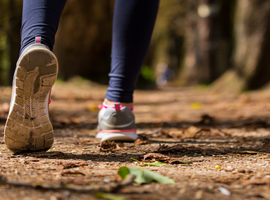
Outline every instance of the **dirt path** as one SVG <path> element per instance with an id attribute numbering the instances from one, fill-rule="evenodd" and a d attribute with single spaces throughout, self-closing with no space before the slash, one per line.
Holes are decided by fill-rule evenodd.
<path id="1" fill-rule="evenodd" d="M 125 199 L 256 199 L 270 199 L 270 93 L 265 91 L 249 93 L 239 95 L 211 93 L 197 88 L 168 89 L 160 91 L 135 91 L 135 112 L 138 131 L 140 138 L 136 143 L 110 143 L 101 147 L 99 139 L 95 139 L 97 120 L 98 106 L 102 101 L 105 91 L 104 87 L 77 80 L 64 86 L 63 83 L 59 83 L 54 87 L 50 109 L 50 114 L 55 130 L 55 142 L 52 148 L 46 153 L 31 153 L 20 155 L 15 155 L 8 151 L 3 142 L 3 131 L 9 105 L 10 88 L 1 88 L 0 117 L 0 175 L 6 178 L 9 182 L 31 183 L 33 187 L 39 185 L 52 189 L 44 189 L 9 185 L 11 184 L 0 184 L 0 199 L 22 199 L 26 200 L 43 199 L 95 199 L 95 192 L 74 192 L 74 188 L 81 189 L 87 187 L 105 186 L 107 191 L 114 184 L 118 184 L 122 180 L 116 175 L 120 166 L 141 167 L 174 179 L 176 184 L 166 184 L 154 183 L 141 185 L 134 183 L 115 191 L 114 195 L 125 197 Z M 160 167 L 154 166 L 145 166 L 131 159 L 134 158 L 141 161 L 145 158 L 148 162 L 160 160 L 169 164 Z M 55 189 L 51 187 L 69 187 L 72 189 Z"/>

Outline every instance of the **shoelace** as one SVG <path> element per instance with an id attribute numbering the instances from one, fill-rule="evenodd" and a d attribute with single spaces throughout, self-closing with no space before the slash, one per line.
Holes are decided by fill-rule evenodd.
<path id="1" fill-rule="evenodd" d="M 104 105 L 98 105 L 98 107 L 100 110 L 104 107 L 106 109 L 109 107 L 115 109 L 115 106 L 107 106 L 103 104 Z M 129 107 L 131 111 L 133 111 L 133 107 Z M 125 106 L 120 106 L 120 109 L 124 107 Z"/>

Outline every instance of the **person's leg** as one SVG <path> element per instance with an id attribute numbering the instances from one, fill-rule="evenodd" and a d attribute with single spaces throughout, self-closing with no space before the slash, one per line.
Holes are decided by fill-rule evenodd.
<path id="1" fill-rule="evenodd" d="M 14 74 L 12 93 L 9 113 L 4 130 L 5 136 L 5 143 L 9 149 L 15 152 L 32 151 L 43 151 L 48 149 L 52 146 L 54 138 L 53 130 L 48 113 L 48 107 L 50 91 L 57 77 L 58 69 L 58 64 L 57 59 L 51 51 L 53 47 L 55 35 L 61 13 L 65 4 L 66 0 L 37 0 L 39 1 L 24 0 L 23 5 L 23 10 L 21 36 L 22 37 L 20 54 Z"/>
<path id="2" fill-rule="evenodd" d="M 24 0 L 23 3 L 22 21 L 21 32 L 21 53 L 26 47 L 35 42 L 35 37 L 40 36 L 42 39 L 42 44 L 46 45 L 52 52 L 54 40 L 61 14 L 65 5 L 66 0 L 40 0 L 36 1 L 30 0 Z"/>
<path id="3" fill-rule="evenodd" d="M 115 5 L 113 24 L 113 36 L 111 60 L 111 70 L 109 76 L 110 78 L 109 85 L 102 108 L 99 114 L 99 120 L 98 133 L 96 137 L 102 140 L 128 140 L 132 141 L 137 138 L 134 114 L 133 113 L 133 94 L 138 77 L 149 46 L 157 14 L 159 4 L 159 0 L 116 0 Z"/>
<path id="4" fill-rule="evenodd" d="M 157 14 L 159 4 L 159 0 L 116 0 L 115 5 L 113 24 L 113 35 L 111 59 L 111 70 L 109 74 L 110 79 L 109 84 L 105 98 L 105 103 L 111 104 L 109 103 L 119 102 L 123 105 L 132 105 L 133 99 L 133 94 L 138 77 L 149 46 Z"/>

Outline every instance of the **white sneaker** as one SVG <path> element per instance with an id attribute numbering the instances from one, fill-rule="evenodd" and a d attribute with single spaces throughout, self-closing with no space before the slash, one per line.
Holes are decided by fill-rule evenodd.
<path id="1" fill-rule="evenodd" d="M 103 104 L 102 108 L 99 113 L 98 120 L 98 132 L 96 136 L 96 138 L 100 138 L 102 142 L 103 141 L 134 141 L 139 137 L 136 133 L 135 117 L 131 109 L 125 106 L 121 106 L 118 102 L 115 106 L 106 106 Z"/>
<path id="2" fill-rule="evenodd" d="M 51 89 L 57 77 L 58 71 L 58 62 L 56 56 L 44 45 L 40 43 L 41 37 L 36 37 L 36 43 L 26 48 L 18 59 L 16 69 L 14 74 L 11 100 L 9 114 L 6 123 L 4 133 L 5 144 L 11 151 L 16 152 L 46 151 L 52 146 L 54 138 L 53 128 L 49 118 L 48 107 Z"/>

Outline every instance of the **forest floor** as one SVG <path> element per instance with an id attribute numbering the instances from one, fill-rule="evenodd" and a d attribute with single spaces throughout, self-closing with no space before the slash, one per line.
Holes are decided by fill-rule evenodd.
<path id="1" fill-rule="evenodd" d="M 160 90 L 144 91 L 139 90 L 135 92 L 135 110 L 136 122 L 140 139 L 133 143 L 110 142 L 102 145 L 99 139 L 95 138 L 97 125 L 98 105 L 102 102 L 106 87 L 84 81 L 77 80 L 66 83 L 57 83 L 53 89 L 50 107 L 50 115 L 55 131 L 55 141 L 53 146 L 49 151 L 40 153 L 12 154 L 5 146 L 3 138 L 4 123 L 8 112 L 11 87 L 1 87 L 0 112 L 0 182 L 0 200 L 17 199 L 29 200 L 96 199 L 96 190 L 104 191 L 99 196 L 112 194 L 116 199 L 152 199 L 242 199 L 270 199 L 270 94 L 269 90 L 245 93 L 239 95 L 224 93 L 211 92 L 201 88 L 168 88 Z M 173 179 L 176 184 L 165 184 L 154 182 L 140 185 L 134 182 L 127 185 L 121 185 L 121 179 L 117 174 L 118 169 L 123 166 L 132 167 L 140 167 Z M 159 161 L 167 164 L 162 166 L 149 166 L 138 161 L 154 162 Z"/>

